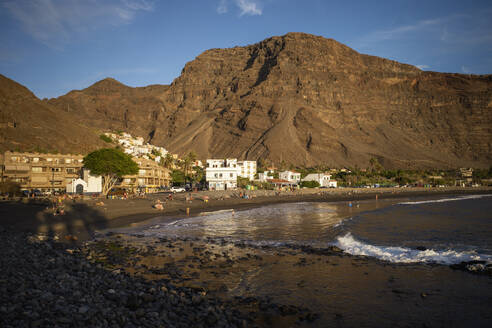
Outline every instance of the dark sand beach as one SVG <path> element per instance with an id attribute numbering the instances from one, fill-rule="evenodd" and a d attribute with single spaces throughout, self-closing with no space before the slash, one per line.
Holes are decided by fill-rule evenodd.
<path id="1" fill-rule="evenodd" d="M 446 190 L 434 189 L 354 189 L 318 190 L 310 194 L 288 193 L 273 196 L 249 193 L 250 199 L 237 198 L 231 193 L 194 193 L 192 202 L 186 200 L 187 194 L 175 195 L 172 201 L 164 202 L 165 195 L 152 195 L 145 199 L 115 200 L 97 200 L 66 202 L 66 216 L 53 216 L 43 202 L 11 202 L 0 205 L 4 234 L 29 233 L 39 243 L 53 243 L 71 262 L 74 255 L 100 277 L 108 273 L 125 282 L 125 288 L 103 279 L 97 288 L 112 291 L 100 297 L 122 318 L 106 317 L 108 326 L 184 326 L 335 327 L 489 327 L 492 323 L 491 305 L 492 279 L 490 272 L 472 272 L 464 266 L 432 263 L 394 263 L 367 256 L 355 256 L 346 253 L 336 246 L 328 245 L 323 247 L 292 243 L 275 244 L 248 242 L 217 236 L 145 235 L 138 233 L 139 229 L 153 223 L 158 216 L 160 224 L 187 219 L 186 207 L 192 217 L 201 213 L 233 209 L 239 211 L 278 204 L 303 202 L 344 204 L 337 215 L 352 216 L 408 199 L 429 199 L 467 195 L 490 194 L 489 188 L 451 188 Z M 5 307 L 5 297 L 0 307 L 5 317 L 29 327 L 34 321 L 45 327 L 56 321 L 56 312 L 53 307 L 44 308 L 46 321 L 22 316 L 22 311 Z M 76 308 L 66 310 L 64 318 L 75 311 L 79 327 L 105 316 L 96 311 L 93 304 L 77 304 Z M 20 284 L 4 272 L 0 286 L 6 290 L 5 283 Z M 9 289 L 10 296 L 27 304 L 21 293 Z M 169 313 L 193 313 L 189 322 Z M 151 208 L 158 198 L 164 203 L 164 211 Z M 67 273 L 67 265 L 55 269 L 59 276 Z M 57 286 L 50 285 L 50 294 L 56 295 Z M 95 316 L 79 316 L 85 309 Z M 203 202 L 203 196 L 209 196 L 209 202 Z M 59 326 L 73 324 L 67 320 Z M 76 301 L 64 296 L 68 303 Z M 43 286 L 36 286 L 36 290 L 43 290 Z"/>
<path id="2" fill-rule="evenodd" d="M 200 213 L 228 209 L 244 209 L 279 203 L 357 201 L 367 199 L 383 199 L 413 197 L 437 197 L 447 195 L 460 195 L 492 193 L 492 188 L 487 187 L 473 188 L 448 187 L 444 188 L 376 188 L 366 189 L 360 188 L 306 189 L 295 191 L 286 191 L 278 192 L 270 190 L 244 191 L 250 199 L 239 198 L 240 191 L 221 191 L 182 193 L 173 194 L 173 199 L 169 200 L 169 193 L 148 194 L 142 198 L 120 199 L 80 199 L 75 201 L 69 200 L 64 200 L 65 216 L 54 216 L 49 198 L 6 200 L 0 202 L 0 224 L 13 230 L 56 235 L 62 237 L 66 235 L 76 236 L 78 242 L 93 238 L 95 231 L 132 225 L 159 216 L 167 217 L 171 220 L 196 215 Z M 153 206 L 158 199 L 163 202 L 163 210 L 156 210 Z M 192 201 L 185 200 L 191 193 Z M 204 202 L 204 197 L 208 197 L 208 201 Z M 189 215 L 186 214 L 189 207 Z"/>

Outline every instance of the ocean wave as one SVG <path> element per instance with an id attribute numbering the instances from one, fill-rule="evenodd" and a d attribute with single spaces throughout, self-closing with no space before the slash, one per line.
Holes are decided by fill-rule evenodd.
<path id="1" fill-rule="evenodd" d="M 465 200 L 474 199 L 478 199 L 492 196 L 492 195 L 471 195 L 467 196 L 461 196 L 454 198 L 449 198 L 430 200 L 421 201 L 405 202 L 401 202 L 397 204 L 401 205 L 415 205 L 419 204 L 436 203 Z"/>
<path id="2" fill-rule="evenodd" d="M 482 254 L 478 254 L 472 251 L 442 250 L 435 250 L 431 249 L 423 250 L 419 250 L 401 247 L 387 246 L 377 246 L 364 243 L 356 239 L 348 232 L 346 235 L 338 237 L 335 245 L 347 253 L 352 255 L 367 256 L 394 263 L 435 263 L 448 265 L 471 261 L 483 261 L 492 262 L 492 255 Z"/>

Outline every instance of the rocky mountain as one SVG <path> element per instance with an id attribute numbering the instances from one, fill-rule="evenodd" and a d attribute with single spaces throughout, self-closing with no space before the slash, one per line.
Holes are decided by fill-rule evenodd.
<path id="1" fill-rule="evenodd" d="M 58 98 L 48 100 L 47 104 L 69 113 L 85 125 L 102 129 L 124 130 L 181 154 L 194 150 L 201 158 L 220 157 L 237 157 L 243 159 L 268 159 L 277 163 L 282 162 L 310 166 L 318 164 L 367 167 L 371 158 L 377 158 L 385 167 L 429 167 L 488 166 L 492 164 L 492 75 L 483 76 L 426 72 L 412 66 L 377 57 L 361 54 L 334 40 L 302 33 L 290 33 L 283 36 L 270 38 L 256 44 L 243 47 L 207 50 L 185 66 L 180 76 L 169 86 L 157 85 L 140 88 L 131 88 L 111 79 L 105 79 L 83 90 L 71 92 Z"/>
<path id="2" fill-rule="evenodd" d="M 101 146 L 104 144 L 99 138 L 96 130 L 80 124 L 71 115 L 40 100 L 31 92 L 27 88 L 0 74 L 0 152 L 8 150 L 73 153 L 82 154 Z"/>

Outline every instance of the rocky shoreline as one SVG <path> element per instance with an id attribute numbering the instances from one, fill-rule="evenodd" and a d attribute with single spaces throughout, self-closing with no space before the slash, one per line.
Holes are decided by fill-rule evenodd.
<path id="1" fill-rule="evenodd" d="M 148 279 L 129 270 L 128 262 L 132 256 L 150 256 L 152 249 L 141 250 L 110 241 L 90 243 L 81 248 L 69 248 L 64 244 L 43 235 L 35 235 L 9 231 L 2 229 L 0 233 L 0 249 L 2 253 L 0 264 L 0 326 L 5 327 L 221 327 L 242 327 L 261 326 L 272 321 L 274 317 L 291 316 L 290 321 L 314 321 L 316 316 L 307 310 L 293 306 L 284 306 L 273 303 L 268 298 L 240 297 L 229 299 L 208 295 L 207 289 L 181 286 L 175 285 L 180 279 Z M 175 278 L 179 275 L 179 270 L 174 267 Z M 165 270 L 169 272 L 174 268 L 170 266 Z"/>

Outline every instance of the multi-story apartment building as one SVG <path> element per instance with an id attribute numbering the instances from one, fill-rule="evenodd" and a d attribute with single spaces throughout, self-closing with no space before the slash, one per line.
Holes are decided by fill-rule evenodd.
<path id="1" fill-rule="evenodd" d="M 124 176 L 118 187 L 127 189 L 133 191 L 139 190 L 147 192 L 156 192 L 162 187 L 170 185 L 170 177 L 169 170 L 157 164 L 155 161 L 142 158 L 132 158 L 139 165 L 139 171 L 137 175 L 130 175 Z"/>
<path id="2" fill-rule="evenodd" d="M 43 191 L 60 191 L 65 190 L 66 185 L 74 179 L 80 177 L 83 159 L 83 155 L 65 154 L 47 154 L 35 153 L 13 152 L 7 151 L 0 157 L 1 177 L 2 181 L 8 179 L 12 181 L 18 182 L 23 190 L 32 190 L 37 189 Z"/>
<path id="3" fill-rule="evenodd" d="M 246 161 L 238 161 L 237 163 L 238 171 L 237 175 L 241 177 L 248 178 L 250 181 L 254 181 L 257 170 L 257 166 L 256 161 L 248 161 L 244 160 Z"/>
<path id="4" fill-rule="evenodd" d="M 237 178 L 238 172 L 237 159 L 207 159 L 206 172 L 206 180 L 208 184 L 210 190 L 220 190 L 237 189 Z"/>

